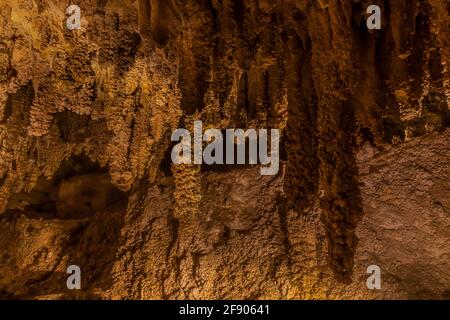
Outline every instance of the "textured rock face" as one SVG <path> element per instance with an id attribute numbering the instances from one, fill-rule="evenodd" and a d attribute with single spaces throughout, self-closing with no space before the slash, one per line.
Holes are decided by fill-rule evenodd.
<path id="1" fill-rule="evenodd" d="M 265 1 L 221 0 L 173 1 L 143 0 L 136 1 L 80 0 L 82 30 L 65 29 L 67 1 L 0 1 L 0 296 L 7 298 L 125 298 L 132 299 L 179 298 L 306 298 L 450 298 L 450 164 L 450 149 L 449 4 L 447 0 L 331 1 Z M 282 132 L 282 163 L 278 176 L 262 177 L 257 166 L 172 166 L 170 132 L 180 127 L 192 130 L 194 120 L 202 120 L 205 128 L 276 128 Z M 66 290 L 66 268 L 70 263 L 81 266 L 83 289 L 77 292 Z M 382 30 L 369 32 L 366 27 L 366 8 L 373 3 L 382 7 Z M 378 265 L 382 271 L 382 290 L 367 290 L 367 266 Z"/>

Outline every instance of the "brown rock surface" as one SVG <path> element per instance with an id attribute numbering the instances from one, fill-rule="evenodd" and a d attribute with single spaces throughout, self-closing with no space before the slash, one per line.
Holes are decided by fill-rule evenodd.
<path id="1" fill-rule="evenodd" d="M 67 0 L 0 0 L 0 298 L 52 299 L 57 298 L 191 299 L 210 298 L 261 299 L 450 298 L 450 151 L 449 0 L 325 0 L 315 1 L 171 0 L 83 0 L 78 3 L 82 10 L 81 31 L 65 29 Z M 282 132 L 282 163 L 278 176 L 261 176 L 257 166 L 171 166 L 171 132 L 180 126 L 192 130 L 194 120 L 202 120 L 205 128 L 276 128 Z M 372 3 L 382 7 L 383 29 L 371 32 L 367 30 L 365 8 Z M 67 265 L 78 264 L 82 271 L 82 291 L 66 290 Z M 368 290 L 366 268 L 374 263 L 382 269 L 382 290 Z"/>

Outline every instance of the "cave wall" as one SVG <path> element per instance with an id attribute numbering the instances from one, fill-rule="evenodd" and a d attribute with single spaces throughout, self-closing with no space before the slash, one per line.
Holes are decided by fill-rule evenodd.
<path id="1" fill-rule="evenodd" d="M 81 30 L 65 29 L 67 2 L 39 0 L 0 1 L 0 209 L 3 233 L 0 243 L 6 253 L 1 264 L 0 288 L 11 296 L 31 298 L 38 297 L 163 298 L 339 298 L 448 297 L 448 213 L 448 137 L 450 88 L 449 69 L 449 4 L 447 0 L 337 1 L 267 1 L 221 0 L 174 1 L 142 0 L 137 1 L 85 0 L 79 2 L 82 11 Z M 194 121 L 200 119 L 207 128 L 275 128 L 281 130 L 284 158 L 277 177 L 261 177 L 257 168 L 241 167 L 219 172 L 198 166 L 170 166 L 171 132 L 180 126 L 192 130 Z M 118 189 L 126 199 L 86 214 L 51 215 L 47 207 L 29 208 L 35 193 L 100 174 L 105 178 L 104 189 Z M 368 291 L 365 285 L 365 265 L 378 263 L 386 267 L 388 277 L 383 292 Z M 86 274 L 84 290 L 75 294 L 64 289 L 67 263 L 79 264 Z M 382 7 L 382 30 L 367 31 L 365 8 L 372 3 Z M 77 164 L 79 157 L 86 157 L 94 169 L 58 176 L 67 162 Z M 412 185 L 424 193 L 423 204 L 406 210 Z M 392 226 L 385 224 L 398 211 L 396 237 L 391 237 Z M 425 252 L 412 258 L 407 251 L 420 244 Z M 430 235 L 436 250 L 426 249 L 422 239 L 430 239 Z M 419 234 L 416 243 L 406 241 L 411 234 Z M 52 186 L 43 187 L 41 180 L 49 180 Z M 421 275 L 432 274 L 426 282 Z"/>

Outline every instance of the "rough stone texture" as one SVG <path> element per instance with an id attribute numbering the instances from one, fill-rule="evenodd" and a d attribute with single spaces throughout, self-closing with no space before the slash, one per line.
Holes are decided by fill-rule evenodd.
<path id="1" fill-rule="evenodd" d="M 159 0 L 81 0 L 82 30 L 70 31 L 64 27 L 67 1 L 34 0 L 0 1 L 0 298 L 124 298 L 128 299 L 179 298 L 269 298 L 273 299 L 372 298 L 450 298 L 449 164 L 450 80 L 449 71 L 449 0 L 327 1 Z M 282 131 L 282 161 L 279 175 L 272 177 L 261 177 L 257 166 L 172 166 L 170 162 L 170 133 L 179 126 L 192 130 L 194 121 L 200 119 L 206 128 L 276 128 Z M 369 32 L 365 26 L 365 8 L 372 3 L 382 6 L 383 30 Z M 66 269 L 70 263 L 82 267 L 83 290 L 74 292 L 65 289 Z M 382 267 L 383 290 L 366 290 L 366 268 L 373 263 Z"/>

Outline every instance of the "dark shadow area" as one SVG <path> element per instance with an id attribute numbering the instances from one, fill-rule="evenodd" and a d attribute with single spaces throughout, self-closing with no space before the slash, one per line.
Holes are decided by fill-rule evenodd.
<path id="1" fill-rule="evenodd" d="M 112 184 L 108 173 L 108 169 L 92 161 L 84 155 L 74 156 L 63 162 L 60 167 L 50 180 L 41 176 L 33 189 L 28 192 L 22 192 L 11 196 L 7 206 L 8 210 L 22 210 L 25 215 L 32 217 L 37 217 L 47 219 L 76 219 L 85 218 L 114 204 L 121 202 L 126 199 L 126 194 Z"/>
<path id="2" fill-rule="evenodd" d="M 224 173 L 229 172 L 236 170 L 242 169 L 249 168 L 261 165 L 259 161 L 259 152 L 260 144 L 258 140 L 255 140 L 254 144 L 256 145 L 257 164 L 250 164 L 250 142 L 249 138 L 246 138 L 244 144 L 244 154 L 245 164 L 238 164 L 238 145 L 235 140 L 234 147 L 234 153 L 233 164 L 226 164 L 228 154 L 226 146 L 227 144 L 226 134 L 226 130 L 221 130 L 223 139 L 223 148 L 222 152 L 223 156 L 223 164 L 212 164 L 210 165 L 203 163 L 201 169 L 203 173 L 210 172 L 220 172 Z M 268 134 L 268 154 L 270 157 L 270 148 L 271 140 L 270 134 Z M 282 145 L 280 140 L 280 161 L 282 157 Z M 204 142 L 203 151 L 206 145 Z M 247 130 L 243 129 L 244 133 Z M 258 130 L 256 130 L 257 134 L 258 137 Z M 215 155 L 213 152 L 213 156 Z"/>

